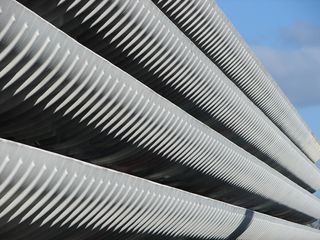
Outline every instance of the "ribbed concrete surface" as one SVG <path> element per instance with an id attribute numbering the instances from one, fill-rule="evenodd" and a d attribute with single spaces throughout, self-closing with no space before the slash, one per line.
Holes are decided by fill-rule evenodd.
<path id="1" fill-rule="evenodd" d="M 49 20 L 83 44 L 108 59 L 188 112 L 222 133 L 253 154 L 297 183 L 310 191 L 318 189 L 319 181 L 319 175 L 318 170 L 295 144 L 284 134 L 247 98 L 245 94 L 222 73 L 150 0 L 138 1 L 127 0 L 123 1 L 110 0 L 106 1 L 99 0 L 97 1 L 47 1 L 23 1 L 26 5 L 39 14 Z"/>
<path id="2" fill-rule="evenodd" d="M 62 156 L 0 139 L 0 238 L 8 240 L 17 239 L 102 239 L 110 238 L 115 239 L 245 239 L 298 239 L 319 239 L 320 232 L 310 228 L 281 220 L 206 198 L 157 184 L 121 173 L 109 170 Z"/>
<path id="3" fill-rule="evenodd" d="M 299 222 L 306 222 L 320 216 L 319 200 L 271 168 L 198 121 L 130 76 L 96 55 L 12 0 L 8 5 L 0 5 L 4 11 L 0 14 L 1 34 L 1 72 L 2 76 L 0 100 L 1 135 L 13 139 L 92 162 L 114 168 L 178 187 L 284 218 Z"/>
<path id="4" fill-rule="evenodd" d="M 320 146 L 318 142 L 285 95 L 262 65 L 231 23 L 217 5 L 214 0 L 193 0 L 183 1 L 179 0 L 175 1 L 167 0 L 152 0 L 165 13 L 223 72 L 240 87 L 243 92 L 286 134 L 311 160 L 316 161 L 320 159 Z"/>

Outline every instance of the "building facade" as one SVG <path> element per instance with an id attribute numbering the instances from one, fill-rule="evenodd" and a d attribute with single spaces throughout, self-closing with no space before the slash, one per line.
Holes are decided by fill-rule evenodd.
<path id="1" fill-rule="evenodd" d="M 320 231 L 306 226 L 320 218 L 320 201 L 312 193 L 320 188 L 320 173 L 314 163 L 320 156 L 320 145 L 292 105 L 213 0 L 185 1 L 139 0 L 0 0 L 0 239 L 248 239 L 319 239 Z"/>

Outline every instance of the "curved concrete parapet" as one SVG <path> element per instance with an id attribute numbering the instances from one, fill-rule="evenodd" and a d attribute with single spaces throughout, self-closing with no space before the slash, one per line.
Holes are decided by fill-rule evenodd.
<path id="1" fill-rule="evenodd" d="M 245 240 L 256 239 L 319 239 L 320 232 L 314 229 L 271 217 L 210 199 L 192 194 L 135 177 L 34 148 L 0 139 L 0 238 L 8 240 L 17 239 L 151 239 L 240 239 Z"/>

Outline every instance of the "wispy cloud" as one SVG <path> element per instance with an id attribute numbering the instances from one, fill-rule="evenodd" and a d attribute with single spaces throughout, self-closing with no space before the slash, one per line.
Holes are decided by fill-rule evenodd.
<path id="1" fill-rule="evenodd" d="M 320 105 L 320 26 L 317 26 L 305 23 L 297 23 L 289 27 L 282 29 L 278 36 L 284 44 L 290 45 L 292 47 L 275 48 L 268 46 L 255 46 L 254 49 L 260 59 L 273 76 L 283 90 L 294 104 L 298 106 L 303 106 Z"/>
<path id="2" fill-rule="evenodd" d="M 294 45 L 298 47 L 301 46 L 310 46 L 308 47 L 316 46 L 320 47 L 320 26 L 304 22 L 296 22 L 296 23 L 292 25 L 289 27 L 280 29 L 280 34 L 285 44 L 290 44 Z"/>

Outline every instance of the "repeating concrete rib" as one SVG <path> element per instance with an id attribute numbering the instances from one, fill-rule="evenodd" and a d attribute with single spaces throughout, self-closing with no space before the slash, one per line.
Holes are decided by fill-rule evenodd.
<path id="1" fill-rule="evenodd" d="M 55 154 L 0 139 L 0 238 L 9 240 L 14 239 L 105 239 L 109 237 L 116 239 L 174 239 L 182 237 L 186 239 L 303 239 L 319 239 L 320 232 L 314 229 L 268 216 L 168 187 L 118 172 L 113 171 Z"/>
<path id="2" fill-rule="evenodd" d="M 234 27 L 217 5 L 214 0 L 191 0 L 185 1 L 179 0 L 175 1 L 169 0 L 152 0 L 216 65 L 232 80 L 236 83 L 243 92 L 280 128 L 310 159 L 316 161 L 320 159 L 320 146 L 318 142 L 285 95 L 262 65 Z"/>
<path id="3" fill-rule="evenodd" d="M 319 189 L 320 179 L 319 171 L 297 146 L 265 116 L 261 110 L 252 103 L 238 87 L 229 80 L 184 34 L 149 0 L 139 1 L 126 0 L 122 1 L 113 0 L 81 1 L 33 1 L 21 1 L 39 14 L 56 25 L 83 44 L 103 56 L 194 116 L 225 135 L 245 149 L 285 175 L 298 184 L 310 191 Z"/>
<path id="4" fill-rule="evenodd" d="M 107 61 L 82 46 L 16 2 L 0 0 L 0 67 L 1 71 L 0 94 L 0 135 L 23 142 L 82 159 L 95 159 L 94 163 L 109 166 L 145 177 L 244 206 L 297 222 L 306 222 L 320 217 L 320 203 L 318 199 L 270 167 L 183 111 Z M 188 177 L 192 178 L 193 182 L 188 181 Z"/>

